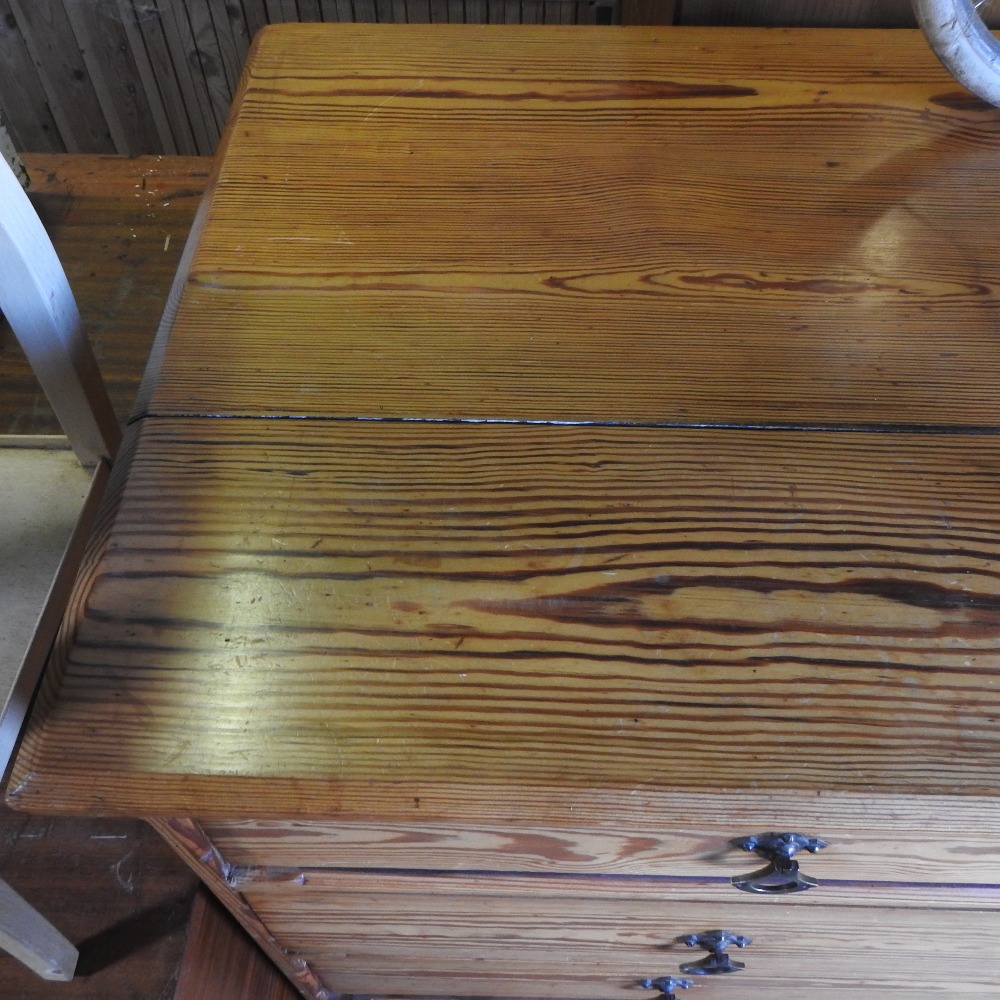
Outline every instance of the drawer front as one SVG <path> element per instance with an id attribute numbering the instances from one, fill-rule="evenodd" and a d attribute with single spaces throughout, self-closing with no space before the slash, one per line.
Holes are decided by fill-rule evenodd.
<path id="1" fill-rule="evenodd" d="M 378 823 L 349 817 L 336 820 L 248 820 L 204 823 L 208 837 L 230 864 L 253 867 L 340 868 L 675 876 L 727 880 L 761 867 L 761 860 L 734 847 L 732 839 L 769 830 L 794 831 L 825 839 L 829 845 L 816 855 L 799 854 L 802 869 L 821 881 L 1000 885 L 1000 804 L 985 800 L 906 797 L 882 804 L 845 796 L 748 796 L 686 793 L 666 796 L 636 796 L 631 808 L 601 809 L 601 803 L 551 807 L 547 815 L 498 816 L 508 804 L 484 794 L 479 822 L 433 814 L 434 802 L 417 800 L 410 819 Z"/>
<path id="2" fill-rule="evenodd" d="M 723 898 L 716 890 L 619 878 L 490 877 L 353 873 L 307 871 L 284 883 L 275 881 L 245 884 L 239 890 L 283 948 L 307 961 L 331 992 L 415 996 L 634 998 L 644 995 L 641 979 L 679 973 L 679 965 L 705 956 L 677 941 L 681 936 L 721 927 L 753 938 L 753 945 L 732 955 L 747 966 L 738 976 L 708 978 L 717 997 L 831 1000 L 855 989 L 858 996 L 947 997 L 993 996 L 1000 987 L 1000 968 L 982 961 L 984 943 L 1000 936 L 1000 892 L 968 889 L 936 908 L 934 892 L 913 890 L 871 894 L 867 907 L 845 897 L 822 903 L 814 893 L 781 899 Z"/>

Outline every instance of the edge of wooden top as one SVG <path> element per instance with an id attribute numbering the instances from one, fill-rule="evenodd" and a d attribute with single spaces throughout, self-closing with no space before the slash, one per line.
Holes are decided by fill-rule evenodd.
<path id="1" fill-rule="evenodd" d="M 534 780 L 499 774 L 489 783 L 463 781 L 454 775 L 398 774 L 386 770 L 370 781 L 339 774 L 226 771 L 171 769 L 172 759 L 130 760 L 127 740 L 82 762 L 68 758 L 48 741 L 47 716 L 61 689 L 60 648 L 74 643 L 75 616 L 88 591 L 83 585 L 72 596 L 6 793 L 9 806 L 26 811 L 56 814 L 143 816 L 197 816 L 205 819 L 276 818 L 333 819 L 395 822 L 416 819 L 508 823 L 538 823 L 540 815 L 555 826 L 613 826 L 620 823 L 675 824 L 719 809 L 727 815 L 746 815 L 748 826 L 763 828 L 782 818 L 847 815 L 856 817 L 859 827 L 896 824 L 901 811 L 917 818 L 922 829 L 986 831 L 1000 825 L 1000 799 L 994 787 L 970 782 L 951 791 L 943 784 L 924 794 L 912 783 L 865 787 L 844 763 L 831 784 L 806 787 L 790 762 L 782 780 L 762 783 L 751 761 L 733 766 L 727 780 L 710 791 L 670 773 L 668 762 L 652 781 L 596 785 L 582 773 Z M 81 580 L 87 581 L 86 566 L 100 563 L 144 431 L 178 422 L 151 418 L 129 427 L 103 499 Z"/>
<path id="2" fill-rule="evenodd" d="M 859 52 L 860 68 L 871 65 L 874 56 L 880 65 L 893 62 L 911 74 L 924 74 L 929 69 L 959 90 L 964 90 L 944 69 L 919 27 L 896 28 L 714 25 L 640 25 L 423 24 L 355 22 L 286 22 L 266 25 L 256 35 L 244 66 L 244 83 L 255 64 L 274 47 L 295 48 L 309 42 L 325 42 L 332 37 L 354 40 L 377 38 L 383 41 L 406 39 L 408 49 L 415 42 L 462 39 L 466 43 L 473 39 L 527 42 L 543 45 L 587 40 L 616 41 L 628 40 L 658 44 L 665 41 L 697 50 L 708 57 L 726 47 L 739 54 L 751 46 L 795 51 L 810 47 L 824 54 L 836 49 L 838 60 L 848 51 Z M 794 70 L 812 76 L 823 72 L 804 56 L 797 66 L 777 62 L 771 68 L 783 76 Z M 768 76 L 768 70 L 757 60 L 754 68 Z"/>
<path id="3" fill-rule="evenodd" d="M 12 809 L 32 813 L 162 818 L 196 815 L 201 822 L 256 820 L 321 820 L 391 824 L 463 825 L 481 828 L 538 827 L 541 822 L 550 829 L 660 831 L 682 828 L 755 829 L 811 827 L 875 836 L 908 832 L 925 837 L 961 835 L 981 839 L 1000 824 L 1000 800 L 989 796 L 731 787 L 707 790 L 661 787 L 594 789 L 547 785 L 486 786 L 478 783 L 397 781 L 344 781 L 226 775 L 136 774 L 127 782 L 115 779 L 99 785 L 90 777 L 38 772 L 20 758 L 5 798 Z"/>
<path id="4" fill-rule="evenodd" d="M 208 180 L 198 206 L 174 277 L 128 422 L 131 423 L 147 415 L 160 375 L 167 347 L 202 232 L 208 221 L 226 152 L 232 140 L 236 119 L 249 83 L 253 63 L 267 31 L 260 31 L 253 39 L 231 104 L 227 122 L 214 157 L 210 159 L 211 165 Z"/>

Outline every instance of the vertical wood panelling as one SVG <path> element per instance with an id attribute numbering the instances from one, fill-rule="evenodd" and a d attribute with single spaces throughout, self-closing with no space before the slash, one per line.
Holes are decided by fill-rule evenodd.
<path id="1" fill-rule="evenodd" d="M 431 19 L 429 0 L 408 0 L 407 7 L 408 19 L 408 23 L 429 23 Z M 486 4 L 486 0 L 468 0 L 469 3 L 479 3 L 485 11 Z"/>
<path id="2" fill-rule="evenodd" d="M 562 23 L 562 11 L 561 9 L 564 5 L 554 0 L 545 0 L 542 5 L 542 10 L 543 22 L 547 24 L 557 24 Z"/>
<path id="3" fill-rule="evenodd" d="M 325 19 L 329 21 L 352 22 L 354 19 L 353 9 L 351 0 L 323 0 L 324 4 L 324 11 Z M 331 6 L 335 8 L 336 17 L 331 16 L 327 16 L 327 12 L 330 10 Z M 414 0 L 414 5 L 418 6 L 421 1 L 426 9 L 426 0 Z"/>
<path id="4" fill-rule="evenodd" d="M 223 71 L 227 85 L 226 92 L 226 106 L 237 88 L 248 49 L 248 32 L 239 5 L 225 0 L 209 0 L 208 7 Z"/>
<path id="5" fill-rule="evenodd" d="M 282 23 L 286 21 L 298 21 L 298 12 L 295 0 L 266 0 L 266 7 L 269 23 Z"/>
<path id="6" fill-rule="evenodd" d="M 242 0 L 242 7 L 245 23 L 251 40 L 261 28 L 268 24 L 265 0 Z"/>
<path id="7" fill-rule="evenodd" d="M 67 149 L 85 149 L 95 152 L 117 152 L 109 128 L 92 81 L 60 0 L 10 0 L 10 5 L 46 97 L 50 109 Z"/>
<path id="8" fill-rule="evenodd" d="M 174 73 L 183 97 L 189 120 L 196 136 L 199 153 L 203 155 L 214 153 L 220 133 L 212 108 L 211 100 L 197 57 L 193 52 L 194 46 L 189 23 L 183 11 L 178 11 L 169 0 L 157 0 L 160 21 L 170 54 Z"/>
<path id="9" fill-rule="evenodd" d="M 168 39 L 162 17 L 152 4 L 141 10 L 132 6 L 132 0 L 119 0 L 120 6 L 133 8 L 135 30 L 139 37 L 133 43 L 135 52 L 143 49 L 168 118 L 178 153 L 186 155 L 196 155 L 210 149 L 211 138 L 201 127 L 201 121 L 191 114 L 191 108 L 195 102 L 195 92 L 188 75 L 177 72 L 173 56 L 173 49 Z M 142 55 L 136 54 L 137 65 L 143 66 Z"/>
<path id="10" fill-rule="evenodd" d="M 120 154 L 137 155 L 166 147 L 158 131 L 156 118 L 145 87 L 140 86 L 141 79 L 116 3 L 92 7 L 80 4 L 78 0 L 63 0 L 63 6 L 116 150 Z"/>
<path id="11" fill-rule="evenodd" d="M 679 6 L 679 23 L 701 25 L 814 26 L 821 27 L 912 27 L 916 24 L 910 0 L 684 0 Z M 979 6 L 980 15 L 992 27 L 1000 27 L 1000 0 L 993 0 Z M 629 0 L 629 6 L 640 8 L 644 17 L 650 14 L 657 14 L 663 0 Z"/>
<path id="12" fill-rule="evenodd" d="M 321 10 L 321 5 L 319 0 L 298 0 L 298 17 L 300 21 L 307 22 L 320 22 L 323 20 Z"/>
<path id="13" fill-rule="evenodd" d="M 187 14 L 179 13 L 178 21 L 187 21 L 190 33 L 186 50 L 188 61 L 194 68 L 200 69 L 208 94 L 212 111 L 219 134 L 224 127 L 232 92 L 226 73 L 222 53 L 207 2 L 186 4 Z"/>
<path id="14" fill-rule="evenodd" d="M 45 93 L 8 0 L 0 0 L 0 109 L 15 147 L 22 151 L 63 152 L 66 146 L 48 104 Z"/>
<path id="15" fill-rule="evenodd" d="M 622 7 L 622 23 L 628 25 L 668 25 L 674 23 L 676 14 L 676 3 L 672 0 L 623 0 Z"/>
<path id="16" fill-rule="evenodd" d="M 191 147 L 188 153 L 206 155 L 213 152 L 216 140 L 214 124 L 207 122 L 200 99 L 203 89 L 196 84 L 180 43 L 173 9 L 149 9 L 137 17 L 138 27 L 155 73 L 158 85 L 181 151 L 186 151 L 180 137 L 190 135 Z"/>
<path id="17" fill-rule="evenodd" d="M 680 11 L 680 23 L 702 25 L 717 24 L 722 25 L 825 26 L 829 25 L 887 27 L 911 26 L 915 23 L 910 0 L 683 0 Z"/>
<path id="18" fill-rule="evenodd" d="M 182 102 L 173 101 L 173 115 L 168 110 L 168 99 L 177 97 L 176 84 L 168 56 L 165 61 L 154 64 L 154 49 L 148 48 L 139 23 L 140 15 L 127 0 L 117 0 L 117 10 L 138 76 L 138 83 L 145 95 L 159 140 L 159 146 L 148 147 L 145 152 L 161 151 L 171 155 L 181 153 L 189 156 L 197 151 Z M 143 19 L 149 23 L 155 19 L 147 14 Z"/>

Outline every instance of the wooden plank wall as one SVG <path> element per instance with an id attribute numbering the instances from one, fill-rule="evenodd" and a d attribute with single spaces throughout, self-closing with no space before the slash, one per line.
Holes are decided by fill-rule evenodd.
<path id="1" fill-rule="evenodd" d="M 908 0 L 0 0 L 0 110 L 16 147 L 23 151 L 206 155 L 214 152 L 251 37 L 265 24 L 286 21 L 341 21 L 647 24 L 655 23 L 862 26 L 890 27 L 914 24 Z M 992 0 L 986 20 L 1000 27 L 1000 0 Z"/>

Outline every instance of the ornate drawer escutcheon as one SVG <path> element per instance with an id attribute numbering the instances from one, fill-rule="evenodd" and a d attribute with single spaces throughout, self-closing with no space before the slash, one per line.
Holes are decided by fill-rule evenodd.
<path id="1" fill-rule="evenodd" d="M 687 989 L 694 985 L 692 980 L 670 976 L 651 979 L 645 979 L 641 981 L 640 985 L 648 989 L 658 989 L 660 994 L 658 1000 L 676 1000 L 675 991 L 679 989 Z"/>
<path id="2" fill-rule="evenodd" d="M 780 833 L 771 832 L 737 839 L 733 841 L 733 845 L 768 860 L 768 866 L 743 876 L 735 876 L 730 880 L 734 886 L 743 891 L 764 894 L 784 894 L 805 891 L 818 885 L 818 880 L 802 873 L 794 856 L 800 849 L 815 853 L 829 845 L 823 840 L 796 833 Z"/>
<path id="3" fill-rule="evenodd" d="M 753 943 L 750 938 L 724 930 L 714 930 L 691 935 L 679 939 L 689 947 L 697 947 L 710 951 L 706 957 L 696 962 L 681 964 L 680 971 L 686 975 L 716 975 L 737 972 L 745 969 L 745 964 L 733 960 L 726 949 L 732 945 L 742 949 Z"/>
<path id="4" fill-rule="evenodd" d="M 710 953 L 699 961 L 682 964 L 679 969 L 687 976 L 703 976 L 733 973 L 744 969 L 746 964 L 732 960 L 726 949 L 733 945 L 741 949 L 753 943 L 750 938 L 725 930 L 712 930 L 683 937 L 678 940 L 689 947 L 698 947 L 706 950 Z M 644 979 L 639 984 L 646 989 L 657 989 L 660 995 L 658 1000 L 676 1000 L 675 991 L 688 989 L 694 985 L 693 979 L 670 976 Z"/>

